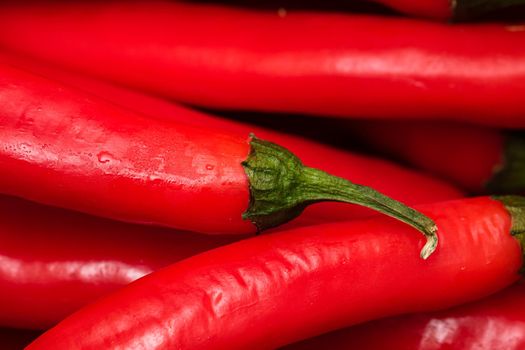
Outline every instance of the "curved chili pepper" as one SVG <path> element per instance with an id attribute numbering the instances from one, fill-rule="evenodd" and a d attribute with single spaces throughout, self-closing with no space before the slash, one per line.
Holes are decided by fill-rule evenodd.
<path id="1" fill-rule="evenodd" d="M 422 237 L 413 234 L 413 229 L 390 218 L 382 217 L 367 220 L 311 226 L 249 239 L 203 253 L 156 272 L 77 312 L 43 335 L 26 349 L 31 350 L 145 348 L 153 350 L 168 349 L 271 349 L 325 332 L 368 320 L 402 313 L 434 310 L 448 307 L 486 296 L 516 281 L 522 262 L 523 215 L 525 199 L 518 197 L 504 197 L 499 200 L 483 197 L 417 207 L 437 221 L 443 242 L 429 260 L 420 260 L 414 250 L 424 244 Z"/>
<path id="2" fill-rule="evenodd" d="M 356 349 L 379 350 L 485 350 L 519 350 L 525 348 L 525 285 L 518 284 L 505 291 L 483 300 L 458 307 L 450 310 L 426 314 L 418 314 L 376 321 L 328 334 L 283 348 L 287 350 L 329 349 L 333 350 Z"/>
<path id="3" fill-rule="evenodd" d="M 289 149 L 312 167 L 323 169 L 332 174 L 348 179 L 353 182 L 367 185 L 408 204 L 420 204 L 454 199 L 463 197 L 463 193 L 448 184 L 425 175 L 404 169 L 398 165 L 385 160 L 362 156 L 347 151 L 343 151 L 294 136 L 205 114 L 181 107 L 163 100 L 118 87 L 82 75 L 74 74 L 40 62 L 12 54 L 0 53 L 0 62 L 7 62 L 78 88 L 99 96 L 119 105 L 132 109 L 153 118 L 215 129 L 233 135 L 243 137 L 252 131 L 261 137 L 275 141 Z M 292 226 L 314 223 L 320 219 L 327 220 L 347 220 L 353 217 L 362 217 L 370 214 L 368 209 L 348 206 L 340 203 L 324 202 L 307 208 L 305 214 L 291 223 Z"/>
<path id="4" fill-rule="evenodd" d="M 0 196 L 0 326 L 43 329 L 50 327 L 82 306 L 160 268 L 198 253 L 238 240 L 241 237 L 223 236 L 208 236 L 116 222 L 56 208 L 47 207 L 10 197 Z"/>
<path id="5" fill-rule="evenodd" d="M 88 216 L 55 208 L 48 207 L 10 197 L 0 196 L 0 325 L 44 329 L 57 323 L 66 316 L 92 301 L 134 280 L 171 263 L 212 248 L 232 242 L 240 237 L 205 236 L 156 228 L 126 224 Z"/>
<path id="6" fill-rule="evenodd" d="M 296 112 L 318 115 L 377 118 L 444 118 L 512 127 L 525 127 L 523 96 L 525 92 L 525 27 L 520 25 L 484 24 L 451 26 L 405 19 L 306 12 L 290 13 L 283 18 L 273 13 L 235 9 L 226 7 L 159 2 L 91 3 L 50 3 L 30 5 L 11 4 L 0 6 L 0 46 L 127 84 L 163 94 L 187 103 L 218 108 Z"/>
<path id="7" fill-rule="evenodd" d="M 58 84 L 6 66 L 0 66 L 0 138 L 2 142 L 0 149 L 0 191 L 45 203 L 126 221 L 155 224 L 204 233 L 249 233 L 277 226 L 298 216 L 307 205 L 325 200 L 359 204 L 397 218 L 415 227 L 428 237 L 428 243 L 421 252 L 423 258 L 428 257 L 437 245 L 436 226 L 429 218 L 372 189 L 306 166 L 292 153 L 280 146 L 251 136 L 250 139 L 175 122 L 171 123 L 152 120 Z"/>

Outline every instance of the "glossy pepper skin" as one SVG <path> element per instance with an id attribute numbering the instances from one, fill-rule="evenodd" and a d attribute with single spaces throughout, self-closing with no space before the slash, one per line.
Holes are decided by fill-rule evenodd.
<path id="1" fill-rule="evenodd" d="M 245 211 L 249 200 L 248 181 L 241 164 L 251 150 L 247 139 L 180 124 L 152 121 L 128 110 L 120 109 L 113 105 L 21 71 L 3 65 L 0 69 L 0 137 L 2 144 L 0 151 L 0 175 L 1 191 L 40 202 L 74 209 L 98 215 L 139 223 L 151 223 L 202 232 L 219 233 L 247 233 L 256 230 L 250 222 L 242 220 L 241 213 Z"/>
<path id="2" fill-rule="evenodd" d="M 487 192 L 487 185 L 505 168 L 506 158 L 506 136 L 502 130 L 460 124 L 429 122 L 403 122 L 375 121 L 373 122 L 359 122 L 351 124 L 349 130 L 355 139 L 377 152 L 397 159 L 446 179 L 473 193 L 482 193 Z M 514 187 L 515 192 L 525 189 Z M 525 165 L 525 158 L 521 163 Z"/>
<path id="3" fill-rule="evenodd" d="M 389 349 L 394 350 L 517 350 L 525 348 L 525 286 L 519 284 L 486 299 L 454 308 L 449 310 L 424 314 L 417 314 L 370 322 L 365 324 L 328 334 L 283 348 L 287 350 L 310 350 L 325 348 L 336 350 L 362 349 L 377 350 Z"/>
<path id="4" fill-rule="evenodd" d="M 151 118 L 189 124 L 193 126 L 211 128 L 242 137 L 254 131 L 260 137 L 273 140 L 289 149 L 296 154 L 308 165 L 325 170 L 330 173 L 350 180 L 354 182 L 368 185 L 395 198 L 411 204 L 429 203 L 459 198 L 465 194 L 456 188 L 442 181 L 402 167 L 397 164 L 383 159 L 363 156 L 353 152 L 345 151 L 296 136 L 267 129 L 258 126 L 209 115 L 180 106 L 165 100 L 107 83 L 82 74 L 70 72 L 39 61 L 32 60 L 12 53 L 0 52 L 0 62 L 18 66 L 46 77 L 80 89 L 103 98 L 111 102 L 136 111 Z M 306 213 L 331 219 L 345 219 L 359 212 L 365 213 L 367 209 L 354 207 L 350 208 L 342 203 L 324 202 L 307 208 Z M 306 214 L 297 219 L 302 222 L 308 220 Z"/>
<path id="5" fill-rule="evenodd" d="M 36 340 L 28 349 L 106 349 L 129 348 L 166 349 L 271 349 L 332 330 L 373 319 L 402 313 L 435 310 L 478 299 L 511 284 L 518 279 L 518 271 L 522 264 L 522 250 L 518 241 L 509 232 L 524 229 L 515 225 L 508 210 L 501 202 L 487 197 L 481 197 L 417 207 L 435 220 L 439 228 L 441 243 L 434 255 L 427 260 L 421 260 L 417 253 L 424 241 L 412 229 L 389 218 L 381 217 L 367 220 L 311 226 L 257 237 L 215 249 L 182 261 L 143 278 L 74 314 Z"/>
<path id="6" fill-rule="evenodd" d="M 363 156 L 353 152 L 345 151 L 296 136 L 267 129 L 259 126 L 238 122 L 192 110 L 159 98 L 120 87 L 85 75 L 67 71 L 42 62 L 29 59 L 12 53 L 0 52 L 0 62 L 17 66 L 46 77 L 83 90 L 152 118 L 214 129 L 241 137 L 253 132 L 260 137 L 273 140 L 289 149 L 296 154 L 308 165 L 325 170 L 330 173 L 350 180 L 354 182 L 368 185 L 392 197 L 410 204 L 420 204 L 459 198 L 465 194 L 449 184 L 418 172 L 411 171 L 396 164 L 383 159 Z M 350 209 L 347 205 L 331 202 L 323 202 L 305 209 L 314 216 L 326 217 L 332 220 L 348 219 L 349 215 L 354 216 L 359 212 L 368 213 L 367 209 L 354 207 Z M 311 221 L 306 214 L 296 220 L 302 222 Z"/>
<path id="7" fill-rule="evenodd" d="M 523 96 L 525 92 L 525 32 L 521 25 L 487 24 L 459 25 L 455 26 L 398 18 L 293 11 L 282 18 L 273 12 L 251 11 L 218 6 L 160 2 L 7 4 L 0 7 L 0 46 L 45 60 L 161 94 L 194 105 L 226 109 L 294 112 L 326 116 L 373 118 L 450 119 L 512 127 L 525 127 Z"/>
<path id="8" fill-rule="evenodd" d="M 212 236 L 193 234 L 166 229 L 126 224 L 94 217 L 61 209 L 44 206 L 12 197 L 0 196 L 0 326 L 6 326 L 37 329 L 47 329 L 81 307 L 147 274 L 192 255 L 238 240 L 242 236 Z"/>
<path id="9" fill-rule="evenodd" d="M 171 120 L 155 120 L 60 84 L 2 65 L 0 100 L 4 102 L 0 111 L 0 134 L 4 146 L 0 150 L 0 166 L 4 169 L 0 175 L 1 191 L 33 200 L 126 221 L 157 224 L 206 233 L 247 233 L 255 231 L 255 227 L 240 216 L 247 209 L 250 196 L 247 176 L 241 165 L 251 151 L 246 127 L 224 126 L 216 130 L 211 122 L 208 128 L 201 127 L 212 117 L 201 116 L 200 122 L 190 125 L 178 121 L 187 118 L 198 120 L 199 114 L 168 104 L 151 104 L 153 113 L 178 115 Z M 369 178 L 368 185 L 384 181 L 371 178 L 370 170 L 387 171 L 392 182 L 380 186 L 411 200 L 432 201 L 441 196 L 448 198 L 461 196 L 459 192 L 448 185 L 399 169 L 393 165 L 357 156 L 347 155 L 306 141 L 296 142 L 290 137 L 287 141 L 305 154 L 309 152 L 308 159 L 323 155 L 342 164 L 331 168 L 337 169 L 336 173 L 352 174 L 353 179 Z M 305 217 L 306 222 L 371 214 L 341 206 L 325 206 Z M 424 184 L 444 189 L 440 194 Z M 408 192 L 405 185 L 415 189 Z M 144 111 L 146 104 L 139 102 Z M 36 176 L 40 182 L 32 181 Z"/>
<path id="10" fill-rule="evenodd" d="M 0 326 L 39 329 L 47 329 L 81 307 L 135 280 L 160 268 L 198 253 L 235 241 L 241 237 L 200 235 L 158 228 L 126 224 L 41 205 L 1 195 L 0 200 Z"/>

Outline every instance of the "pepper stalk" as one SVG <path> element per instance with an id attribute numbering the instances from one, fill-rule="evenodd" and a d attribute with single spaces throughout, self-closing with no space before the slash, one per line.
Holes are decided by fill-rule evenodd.
<path id="1" fill-rule="evenodd" d="M 260 231 L 283 224 L 299 216 L 308 205 L 324 201 L 335 201 L 361 205 L 397 219 L 417 229 L 425 236 L 427 241 L 420 253 L 421 258 L 426 259 L 434 252 L 438 244 L 437 227 L 432 219 L 400 202 L 388 197 L 369 187 L 353 183 L 345 179 L 331 175 L 323 171 L 305 166 L 298 157 L 283 147 L 268 141 L 259 139 L 252 134 L 250 141 L 251 150 L 249 156 L 242 164 L 249 180 L 250 188 L 250 201 L 248 209 L 243 213 L 243 219 L 250 220 Z"/>

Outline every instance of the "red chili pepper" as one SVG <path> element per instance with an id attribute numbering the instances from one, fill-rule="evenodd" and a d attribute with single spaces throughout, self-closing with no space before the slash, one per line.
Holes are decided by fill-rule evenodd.
<path id="1" fill-rule="evenodd" d="M 46 3 L 42 4 L 4 5 L 0 8 L 0 46 L 127 84 L 157 92 L 191 104 L 220 108 L 294 112 L 351 117 L 415 118 L 419 119 L 446 118 L 513 127 L 525 127 L 525 105 L 522 100 L 525 93 L 525 25 L 481 24 L 452 26 L 405 19 L 292 11 L 282 18 L 276 14 L 214 6 L 162 2 L 72 3 Z"/>
<path id="2" fill-rule="evenodd" d="M 299 215 L 308 204 L 326 200 L 360 204 L 395 217 L 417 228 L 428 237 L 428 243 L 421 256 L 426 258 L 436 246 L 435 226 L 431 220 L 409 208 L 369 188 L 303 165 L 300 160 L 287 150 L 277 145 L 254 137 L 250 139 L 175 122 L 171 123 L 152 120 L 58 84 L 5 66 L 0 66 L 0 137 L 2 144 L 0 151 L 0 191 L 36 201 L 126 221 L 157 224 L 204 233 L 249 233 L 279 225 Z"/>
<path id="3" fill-rule="evenodd" d="M 150 275 L 85 308 L 62 322 L 34 342 L 27 350 L 48 349 L 54 350 L 135 348 L 156 349 L 271 349 L 325 332 L 368 320 L 402 313 L 435 310 L 459 304 L 485 296 L 516 281 L 523 259 L 520 245 L 525 227 L 520 218 L 525 207 L 525 199 L 521 197 L 504 197 L 499 200 L 483 197 L 418 207 L 437 221 L 442 242 L 435 254 L 427 261 L 420 259 L 414 251 L 424 244 L 422 237 L 415 235 L 412 228 L 386 217 L 358 221 L 297 228 L 289 231 L 255 237 L 194 256 Z"/>
<path id="4" fill-rule="evenodd" d="M 525 191 L 525 177 L 523 173 L 525 166 L 525 141 L 522 134 L 506 134 L 500 130 L 465 125 L 437 123 L 389 122 L 364 122 L 355 124 L 351 130 L 353 136 L 375 150 L 392 156 L 452 181 L 475 193 L 492 192 L 490 193 L 512 192 L 516 193 Z"/>
<path id="5" fill-rule="evenodd" d="M 40 205 L 9 197 L 0 197 L 0 326 L 46 329 L 86 304 L 164 266 L 204 251 L 235 241 L 241 237 L 199 235 L 165 229 L 126 224 Z"/>
<path id="6" fill-rule="evenodd" d="M 520 350 L 525 348 L 525 286 L 517 285 L 486 299 L 445 311 L 426 314 L 418 314 L 376 321 L 328 334 L 283 348 L 287 350 L 329 349 L 333 350 L 354 349 L 381 350 L 498 350 Z"/>
<path id="7" fill-rule="evenodd" d="M 187 234 L 164 229 L 130 225 L 96 218 L 30 203 L 19 199 L 0 196 L 0 325 L 44 329 L 56 323 L 85 304 L 161 267 L 203 251 L 231 242 L 239 237 L 212 237 Z M 121 242 L 125 236 L 125 245 Z"/>
<path id="8" fill-rule="evenodd" d="M 264 138 L 271 139 L 283 145 L 297 155 L 306 163 L 314 167 L 323 169 L 335 175 L 349 179 L 354 182 L 366 184 L 402 201 L 417 204 L 447 200 L 463 197 L 462 193 L 448 184 L 414 172 L 401 169 L 399 165 L 381 159 L 361 156 L 347 151 L 343 151 L 296 136 L 277 132 L 253 125 L 208 115 L 176 105 L 165 100 L 142 94 L 135 91 L 126 89 L 83 75 L 73 73 L 21 56 L 0 52 L 0 62 L 6 62 L 11 65 L 16 65 L 28 70 L 99 96 L 119 105 L 132 109 L 150 117 L 167 121 L 174 121 L 200 127 L 211 127 L 218 130 L 243 137 L 250 132 L 254 132 Z M 332 203 L 323 203 L 306 210 L 315 211 L 321 207 L 327 207 L 326 212 L 342 211 L 338 210 L 349 206 Z M 344 218 L 349 213 L 344 213 L 339 217 Z M 388 176 L 378 176 L 382 174 L 388 174 Z"/>
<path id="9" fill-rule="evenodd" d="M 361 156 L 347 151 L 343 151 L 294 136 L 277 132 L 259 127 L 211 116 L 178 106 L 163 100 L 121 88 L 81 75 L 75 74 L 32 60 L 10 54 L 0 53 L 0 62 L 15 64 L 31 71 L 81 89 L 104 98 L 112 102 L 134 110 L 153 118 L 209 128 L 244 138 L 249 132 L 254 132 L 261 137 L 275 141 L 289 149 L 312 167 L 323 169 L 330 173 L 374 188 L 394 198 L 410 204 L 422 204 L 464 197 L 462 193 L 448 184 L 418 173 L 402 168 L 398 165 L 384 160 Z M 367 209 L 326 202 L 307 208 L 305 214 L 291 224 L 299 224 L 312 223 L 312 218 L 325 218 L 331 220 L 346 220 L 353 217 L 365 216 L 371 214 Z"/>

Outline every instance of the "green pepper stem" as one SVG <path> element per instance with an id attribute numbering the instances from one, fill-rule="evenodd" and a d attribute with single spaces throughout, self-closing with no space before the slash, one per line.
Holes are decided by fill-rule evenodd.
<path id="1" fill-rule="evenodd" d="M 250 182 L 250 190 L 251 196 L 249 208 L 243 215 L 243 219 L 249 219 L 261 230 L 280 225 L 298 216 L 308 205 L 323 201 L 334 201 L 362 205 L 397 219 L 412 226 L 424 234 L 427 241 L 421 252 L 421 257 L 426 260 L 434 251 L 438 245 L 437 228 L 433 220 L 419 212 L 369 187 L 356 184 L 345 179 L 334 176 L 320 170 L 304 166 L 298 158 L 286 149 L 270 142 L 262 140 L 252 136 L 251 143 L 251 152 L 247 160 L 242 163 Z"/>
<path id="2" fill-rule="evenodd" d="M 502 195 L 500 196 L 492 196 L 492 198 L 501 202 L 502 202 L 505 207 L 509 213 L 511 217 L 511 235 L 517 239 L 520 244 L 521 251 L 525 262 L 525 197 L 516 195 Z M 522 275 L 525 275 L 525 264 L 520 271 Z"/>
<path id="3" fill-rule="evenodd" d="M 515 236 L 525 234 L 525 197 L 516 195 L 496 195 L 491 198 L 502 202 L 510 214 L 512 219 L 511 234 Z"/>
<path id="4" fill-rule="evenodd" d="M 503 194 L 508 193 L 519 193 L 525 191 L 525 134 L 521 131 L 516 132 L 512 132 L 507 135 L 505 142 L 503 158 L 503 163 L 495 169 L 494 173 L 485 186 L 487 190 L 491 193 Z"/>

